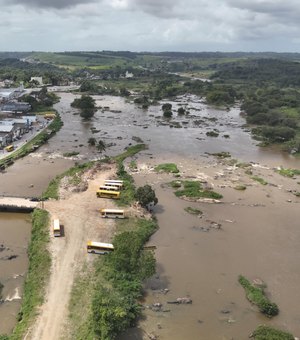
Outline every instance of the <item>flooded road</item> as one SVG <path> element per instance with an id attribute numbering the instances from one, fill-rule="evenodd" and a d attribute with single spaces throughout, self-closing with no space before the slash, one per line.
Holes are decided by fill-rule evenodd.
<path id="1" fill-rule="evenodd" d="M 39 196 L 46 188 L 50 180 L 74 164 L 101 158 L 105 154 L 112 156 L 120 153 L 139 138 L 150 147 L 136 158 L 141 171 L 134 175 L 137 185 L 152 184 L 160 201 L 155 210 L 160 228 L 150 241 L 158 247 L 156 252 L 158 275 L 148 282 L 146 304 L 160 301 L 169 312 L 157 313 L 149 311 L 141 325 L 145 332 L 158 334 L 161 339 L 170 340 L 193 339 L 246 339 L 259 323 L 268 323 L 289 330 L 299 336 L 300 317 L 297 304 L 300 298 L 297 288 L 300 284 L 299 253 L 297 249 L 300 240 L 299 227 L 299 200 L 286 189 L 300 189 L 296 181 L 281 177 L 273 171 L 272 167 L 299 168 L 299 161 L 274 149 L 261 149 L 243 126 L 245 122 L 237 107 L 229 111 L 209 108 L 196 96 L 183 96 L 173 102 L 173 118 L 167 120 L 162 117 L 161 105 L 144 110 L 118 97 L 106 96 L 94 96 L 99 109 L 91 121 L 83 121 L 70 104 L 76 96 L 69 93 L 59 93 L 61 100 L 55 107 L 61 115 L 64 125 L 60 131 L 36 152 L 17 162 L 4 173 L 0 174 L 1 195 L 30 197 Z M 173 162 L 177 164 L 183 178 L 195 177 L 201 179 L 205 178 L 216 190 L 224 195 L 223 203 L 218 205 L 186 202 L 175 197 L 173 190 L 164 184 L 174 179 L 171 175 L 156 175 L 150 168 L 162 162 Z M 237 280 L 239 273 L 252 279 L 258 277 L 267 283 L 269 296 L 279 305 L 280 315 L 272 320 L 266 319 L 245 299 L 245 295 Z M 219 163 L 206 153 L 230 152 L 233 158 L 246 162 L 250 161 L 266 165 L 269 169 L 253 168 L 254 174 L 266 178 L 272 185 L 262 186 L 252 180 L 240 169 L 234 169 Z M 90 137 L 104 141 L 107 146 L 105 152 L 101 153 L 87 144 Z M 9 216 L 1 214 L 0 235 L 14 237 L 13 229 L 5 227 Z M 167 301 L 189 295 L 194 300 L 192 305 L 168 305 Z M 9 281 L 12 274 L 5 266 L 1 272 L 3 283 L 14 293 L 14 284 Z M 189 205 L 204 211 L 201 219 L 183 211 Z M 128 340 L 141 339 L 146 335 L 138 328 L 124 338 Z M 245 183 L 248 187 L 244 193 L 232 189 L 235 182 Z M 210 220 L 222 225 L 220 230 L 210 229 L 207 233 L 202 230 L 210 225 Z M 178 116 L 176 112 L 181 105 L 188 111 L 188 115 Z M 69 158 L 63 155 L 70 152 L 78 152 L 77 156 Z M 23 248 L 27 245 L 29 236 L 23 236 Z M 210 137 L 205 134 L 213 130 L 218 137 Z M 160 289 L 169 289 L 166 295 L 160 293 Z M 25 251 L 20 258 L 27 260 Z M 14 320 L 15 308 L 10 320 Z M 19 225 L 14 219 L 12 225 Z M 1 314 L 5 305 L 0 306 Z"/>

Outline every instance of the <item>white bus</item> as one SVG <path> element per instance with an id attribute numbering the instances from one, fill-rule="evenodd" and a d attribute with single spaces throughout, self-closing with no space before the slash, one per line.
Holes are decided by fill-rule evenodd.
<path id="1" fill-rule="evenodd" d="M 124 210 L 118 209 L 100 209 L 100 211 L 101 217 L 106 218 L 125 218 L 125 215 Z"/>
<path id="2" fill-rule="evenodd" d="M 118 180 L 114 181 L 116 180 L 105 180 L 104 186 L 105 184 L 105 186 L 109 186 L 118 187 L 120 189 L 124 188 L 123 187 L 123 181 Z"/>
<path id="3" fill-rule="evenodd" d="M 120 188 L 117 186 L 109 185 L 103 184 L 105 185 L 101 185 L 99 188 L 99 190 L 114 191 L 120 191 Z"/>
<path id="4" fill-rule="evenodd" d="M 107 254 L 114 250 L 114 246 L 112 244 L 99 242 L 89 241 L 88 240 L 87 247 L 87 251 L 88 253 L 99 254 Z"/>
<path id="5" fill-rule="evenodd" d="M 62 232 L 60 223 L 59 219 L 54 219 L 53 222 L 53 233 L 54 237 L 58 237 L 62 236 Z"/>

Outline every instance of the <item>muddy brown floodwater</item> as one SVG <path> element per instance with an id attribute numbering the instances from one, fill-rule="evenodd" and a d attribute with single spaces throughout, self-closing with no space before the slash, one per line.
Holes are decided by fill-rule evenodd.
<path id="1" fill-rule="evenodd" d="M 12 330 L 15 324 L 16 317 L 21 305 L 21 297 L 25 275 L 28 267 L 27 250 L 27 246 L 30 239 L 31 225 L 30 214 L 4 213 L 0 213 L 0 281 L 4 287 L 2 293 L 2 301 L 0 304 L 0 334 L 10 333 Z"/>
<path id="2" fill-rule="evenodd" d="M 34 153 L 17 162 L 4 173 L 0 173 L 0 195 L 26 196 L 31 197 L 41 195 L 51 179 L 74 164 L 104 157 L 95 147 L 90 147 L 87 142 L 90 137 L 105 141 L 107 147 L 104 153 L 111 156 L 121 152 L 139 138 L 150 147 L 136 157 L 140 172 L 133 175 L 138 185 L 149 183 L 155 188 L 160 204 L 154 209 L 160 228 L 150 241 L 156 245 L 157 275 L 147 282 L 146 307 L 155 302 L 161 302 L 165 312 L 154 312 L 147 307 L 138 328 L 129 331 L 122 339 L 147 339 L 152 332 L 164 340 L 189 340 L 246 339 L 256 326 L 261 323 L 272 324 L 300 335 L 299 293 L 300 275 L 298 244 L 300 240 L 299 225 L 299 199 L 291 191 L 300 191 L 297 180 L 280 177 L 272 167 L 299 168 L 299 160 L 271 148 L 260 149 L 243 126 L 245 122 L 237 107 L 227 111 L 207 107 L 197 96 L 183 96 L 172 102 L 174 113 L 172 120 L 163 119 L 160 106 L 154 106 L 145 111 L 122 98 L 109 96 L 94 96 L 99 109 L 91 121 L 83 121 L 70 104 L 76 96 L 69 93 L 59 93 L 61 100 L 56 106 L 64 122 L 62 129 L 46 144 Z M 171 175 L 154 174 L 151 167 L 164 162 L 173 162 L 178 165 L 182 178 L 196 178 L 207 181 L 217 191 L 224 195 L 223 204 L 192 203 L 178 199 L 166 183 L 174 179 Z M 265 318 L 246 300 L 245 295 L 237 280 L 239 273 L 251 279 L 259 278 L 267 283 L 269 296 L 279 305 L 280 315 L 271 320 Z M 253 174 L 265 178 L 269 184 L 264 186 L 252 180 L 242 169 L 223 164 L 207 154 L 222 151 L 230 152 L 233 158 L 246 162 L 252 161 Z M 10 219 L 9 215 L 0 214 L 0 235 L 14 239 L 14 231 L 6 226 Z M 14 284 L 10 282 L 11 268 L 5 267 L 1 273 L 2 280 L 9 292 L 4 292 L 4 297 L 15 292 Z M 189 295 L 194 302 L 190 305 L 170 305 L 166 302 Z M 189 205 L 204 211 L 202 218 L 188 214 L 184 210 Z M 18 309 L 11 314 L 2 313 L 5 303 L 0 306 L 0 315 L 7 315 L 12 326 Z M 245 184 L 248 189 L 242 192 L 232 189 L 236 183 Z M 190 113 L 181 117 L 175 113 L 181 105 Z M 63 154 L 74 151 L 79 153 L 77 157 L 67 158 Z M 25 250 L 28 243 L 28 235 L 24 233 L 22 246 Z M 20 260 L 27 261 L 25 251 L 18 258 L 4 263 Z M 218 133 L 218 137 L 208 137 L 206 133 L 213 130 Z M 19 215 L 23 222 L 27 225 L 27 216 Z M 162 294 L 160 289 L 168 289 L 168 294 Z M 220 229 L 214 227 L 220 223 Z"/>

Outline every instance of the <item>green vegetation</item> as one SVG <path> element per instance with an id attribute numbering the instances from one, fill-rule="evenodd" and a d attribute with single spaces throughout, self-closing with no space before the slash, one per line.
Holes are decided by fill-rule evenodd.
<path id="1" fill-rule="evenodd" d="M 246 190 L 247 187 L 244 185 L 238 185 L 233 188 L 236 190 L 242 191 Z"/>
<path id="2" fill-rule="evenodd" d="M 63 157 L 71 157 L 76 156 L 80 153 L 78 152 L 73 151 L 69 152 L 63 153 Z"/>
<path id="3" fill-rule="evenodd" d="M 280 175 L 282 175 L 283 176 L 292 178 L 293 177 L 296 175 L 300 175 L 300 170 L 296 169 L 286 169 L 282 168 L 277 171 Z"/>
<path id="4" fill-rule="evenodd" d="M 0 302 L 2 299 L 2 291 L 4 287 L 4 286 L 0 281 Z"/>
<path id="5" fill-rule="evenodd" d="M 212 154 L 212 155 L 217 157 L 221 159 L 228 158 L 232 157 L 231 156 L 230 152 L 221 151 L 223 152 L 213 153 Z"/>
<path id="6" fill-rule="evenodd" d="M 80 116 L 85 119 L 88 119 L 94 116 L 95 112 L 96 112 L 95 99 L 94 100 L 91 96 L 85 95 L 83 95 L 79 98 L 75 98 L 71 105 L 73 107 L 80 109 Z"/>
<path id="7" fill-rule="evenodd" d="M 176 164 L 172 163 L 164 163 L 159 165 L 158 165 L 153 169 L 157 172 L 161 172 L 174 173 L 179 173 L 179 169 L 178 169 Z"/>
<path id="8" fill-rule="evenodd" d="M 239 278 L 239 282 L 245 290 L 247 299 L 252 303 L 258 306 L 259 310 L 264 314 L 270 317 L 276 316 L 279 312 L 278 306 L 274 303 L 270 302 L 268 298 L 265 295 L 263 288 L 253 286 L 244 276 L 240 275 Z"/>
<path id="9" fill-rule="evenodd" d="M 157 227 L 155 221 L 136 219 L 134 231 L 125 231 L 117 235 L 113 241 L 115 251 L 107 255 L 104 259 L 97 263 L 97 272 L 102 279 L 97 281 L 95 285 L 95 291 L 92 301 L 92 311 L 93 315 L 92 322 L 93 328 L 97 339 L 106 340 L 113 340 L 122 331 L 134 324 L 141 311 L 141 308 L 137 301 L 142 295 L 142 281 L 155 273 L 155 260 L 152 252 L 143 250 L 144 245 Z"/>
<path id="10" fill-rule="evenodd" d="M 206 132 L 206 135 L 210 137 L 218 137 L 219 135 L 219 133 L 215 131 L 210 131 Z"/>
<path id="11" fill-rule="evenodd" d="M 196 208 L 191 207 L 187 207 L 183 209 L 190 214 L 195 215 L 199 215 L 199 216 L 203 214 L 204 213 L 200 210 Z"/>
<path id="12" fill-rule="evenodd" d="M 253 176 L 250 178 L 258 182 L 262 185 L 266 185 L 269 183 L 262 178 L 257 176 Z"/>
<path id="13" fill-rule="evenodd" d="M 48 212 L 36 208 L 32 215 L 32 231 L 31 240 L 28 251 L 29 257 L 29 270 L 25 282 L 22 306 L 18 316 L 18 323 L 9 339 L 13 340 L 22 338 L 36 315 L 38 306 L 42 304 L 44 300 L 45 290 L 45 286 L 50 273 L 51 259 L 48 249 L 49 237 L 49 231 L 48 227 L 49 223 L 49 219 Z"/>
<path id="14" fill-rule="evenodd" d="M 175 191 L 175 195 L 178 197 L 188 197 L 196 199 L 199 198 L 222 199 L 220 198 L 224 197 L 222 195 L 211 190 L 203 189 L 201 183 L 198 181 L 176 181 L 177 183 L 181 182 L 181 188 L 183 185 L 183 189 Z"/>
<path id="15" fill-rule="evenodd" d="M 262 325 L 260 325 L 252 334 L 255 340 L 293 340 L 295 339 L 293 335 L 287 332 L 282 331 L 268 326 Z"/>
<path id="16" fill-rule="evenodd" d="M 150 185 L 145 185 L 136 189 L 135 196 L 136 200 L 138 201 L 141 206 L 145 208 L 150 204 L 156 205 L 158 202 L 158 200 L 155 194 L 155 192 Z"/>

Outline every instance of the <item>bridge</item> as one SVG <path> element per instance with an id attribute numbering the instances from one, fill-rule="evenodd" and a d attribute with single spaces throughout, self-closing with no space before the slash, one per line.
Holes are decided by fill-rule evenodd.
<path id="1" fill-rule="evenodd" d="M 34 201 L 32 198 L 9 197 L 3 197 L 0 197 L 0 211 L 11 212 L 32 212 L 35 208 L 40 207 L 42 207 L 43 203 L 43 202 Z"/>

